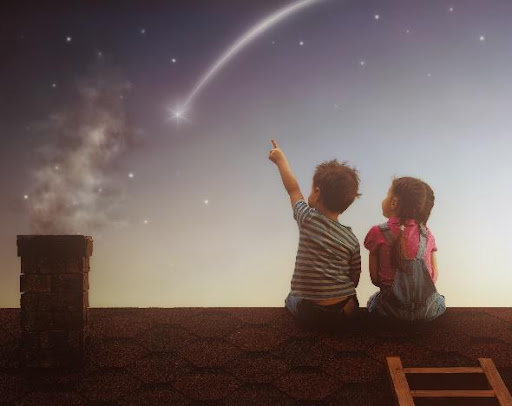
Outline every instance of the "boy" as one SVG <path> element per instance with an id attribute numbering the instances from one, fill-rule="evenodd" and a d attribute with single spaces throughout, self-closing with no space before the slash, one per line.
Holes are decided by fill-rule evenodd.
<path id="1" fill-rule="evenodd" d="M 298 224 L 300 236 L 294 272 L 291 283 L 291 291 L 284 304 L 295 317 L 309 325 L 326 327 L 343 319 L 355 315 L 359 305 L 355 289 L 358 284 L 361 270 L 360 247 L 357 239 L 349 227 L 341 225 L 338 221 L 338 216 L 345 211 L 356 198 L 360 196 L 358 192 L 359 180 L 356 170 L 336 160 L 325 162 L 317 166 L 314 176 L 310 194 L 306 203 L 296 179 L 292 172 L 287 159 L 275 140 L 271 140 L 273 147 L 269 153 L 269 159 L 277 165 L 285 188 L 290 196 L 294 217 Z"/>

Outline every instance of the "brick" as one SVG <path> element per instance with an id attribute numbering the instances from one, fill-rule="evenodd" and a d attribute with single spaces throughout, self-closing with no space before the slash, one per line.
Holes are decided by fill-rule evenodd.
<path id="1" fill-rule="evenodd" d="M 61 258 L 43 257 L 36 258 L 38 263 L 38 267 L 39 273 L 44 274 L 51 274 L 55 275 L 68 274 L 82 274 L 87 267 L 85 262 L 86 262 L 84 257 L 63 257 Z"/>
<path id="2" fill-rule="evenodd" d="M 51 275 L 51 282 L 52 290 L 54 293 L 67 292 L 81 292 L 85 290 L 84 282 L 86 281 L 86 274 L 64 274 L 62 275 Z"/>
<path id="3" fill-rule="evenodd" d="M 22 293 L 20 302 L 22 314 L 29 312 L 36 312 L 40 310 L 44 311 L 48 311 L 50 309 L 41 309 L 39 303 L 40 299 L 43 295 L 28 292 L 26 293 Z"/>
<path id="4" fill-rule="evenodd" d="M 27 332 L 35 332 L 48 330 L 52 328 L 54 318 L 52 312 L 21 312 L 21 325 L 22 331 Z"/>
<path id="5" fill-rule="evenodd" d="M 54 348 L 50 349 L 41 349 L 37 350 L 31 349 L 23 349 L 21 353 L 23 363 L 26 367 L 33 368 L 60 368 L 80 366 L 83 362 L 84 356 L 84 352 L 82 349 L 64 348 Z"/>
<path id="6" fill-rule="evenodd" d="M 65 269 L 66 270 L 61 273 L 72 274 L 80 274 L 87 273 L 88 271 L 88 262 L 87 258 L 83 257 L 71 257 L 66 259 L 65 265 Z"/>
<path id="7" fill-rule="evenodd" d="M 78 329 L 76 330 L 71 330 L 67 332 L 68 337 L 67 338 L 67 344 L 69 348 L 83 348 L 85 343 L 85 334 L 84 329 Z"/>
<path id="8" fill-rule="evenodd" d="M 18 256 L 22 257 L 29 256 L 63 257 L 84 256 L 92 256 L 93 244 L 92 237 L 80 235 L 17 235 Z"/>
<path id="9" fill-rule="evenodd" d="M 52 327 L 56 329 L 61 329 L 72 330 L 81 329 L 85 326 L 86 316 L 83 312 L 64 312 L 62 313 L 54 313 L 52 321 Z"/>
<path id="10" fill-rule="evenodd" d="M 87 300 L 88 293 L 82 290 L 73 292 L 71 291 L 57 293 L 57 299 L 58 303 L 60 303 L 62 308 L 66 308 L 70 310 L 74 309 L 78 309 L 82 310 Z"/>
<path id="11" fill-rule="evenodd" d="M 50 293 L 52 289 L 52 282 L 51 277 L 47 276 L 39 275 L 32 275 L 28 274 L 26 275 L 20 275 L 20 291 L 28 293 Z"/>
<path id="12" fill-rule="evenodd" d="M 58 258 L 60 257 L 37 256 L 26 256 L 21 259 L 22 266 L 21 273 L 29 275 L 34 275 L 38 274 L 47 275 L 78 274 L 87 273 L 89 270 L 89 262 L 87 258 L 78 256 L 74 257 L 66 257 Z"/>
<path id="13" fill-rule="evenodd" d="M 28 292 L 21 295 L 21 313 L 40 312 L 63 312 L 67 311 L 74 312 L 82 312 L 88 303 L 88 294 L 85 292 L 78 292 L 73 294 L 69 293 L 60 294 L 54 293 L 30 293 Z"/>
<path id="14" fill-rule="evenodd" d="M 21 339 L 22 347 L 26 349 L 40 349 L 63 348 L 72 348 L 70 341 L 69 332 L 64 330 L 48 330 L 50 331 L 32 332 L 23 332 Z M 76 347 L 75 341 L 72 346 Z"/>
<path id="15" fill-rule="evenodd" d="M 64 330 L 53 330 L 37 332 L 23 332 L 21 336 L 21 346 L 25 351 L 48 349 L 54 349 L 58 348 L 65 349 L 79 349 L 84 347 L 84 331 L 79 329 L 78 329 L 68 331 Z"/>
<path id="16" fill-rule="evenodd" d="M 39 270 L 37 261 L 35 257 L 27 256 L 21 258 L 21 273 L 24 274 L 31 275 L 35 274 L 39 274 Z"/>
<path id="17" fill-rule="evenodd" d="M 41 333 L 37 332 L 23 331 L 21 335 L 21 347 L 27 350 L 32 349 L 40 349 L 41 347 Z"/>
<path id="18" fill-rule="evenodd" d="M 82 311 L 78 312 L 73 312 L 68 311 L 64 312 L 39 312 L 21 313 L 21 327 L 23 332 L 39 332 L 53 330 L 72 330 L 83 329 L 87 319 L 87 317 Z"/>
<path id="19" fill-rule="evenodd" d="M 46 331 L 41 333 L 40 339 L 41 341 L 41 349 L 60 348 L 64 348 L 68 347 L 68 331 Z"/>

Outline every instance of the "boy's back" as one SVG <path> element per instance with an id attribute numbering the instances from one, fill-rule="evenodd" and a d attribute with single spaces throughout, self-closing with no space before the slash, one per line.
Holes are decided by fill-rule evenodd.
<path id="1" fill-rule="evenodd" d="M 273 148 L 269 153 L 269 158 L 278 167 L 284 187 L 289 195 L 295 218 L 299 226 L 300 236 L 295 268 L 291 284 L 291 290 L 285 301 L 285 305 L 292 314 L 303 321 L 324 324 L 321 320 L 336 323 L 341 318 L 354 315 L 359 305 L 355 289 L 358 283 L 361 270 L 359 244 L 351 229 L 338 223 L 338 217 L 360 196 L 358 192 L 359 180 L 356 170 L 345 163 L 339 163 L 336 159 L 322 163 L 315 168 L 311 191 L 306 202 L 285 155 L 273 139 Z"/>
<path id="2" fill-rule="evenodd" d="M 315 301 L 347 297 L 356 294 L 355 287 L 361 271 L 361 262 L 359 242 L 351 229 L 323 215 L 313 208 L 309 207 L 304 200 L 298 200 L 293 207 L 294 217 L 298 224 L 300 236 L 294 272 L 291 284 L 291 295 Z"/>

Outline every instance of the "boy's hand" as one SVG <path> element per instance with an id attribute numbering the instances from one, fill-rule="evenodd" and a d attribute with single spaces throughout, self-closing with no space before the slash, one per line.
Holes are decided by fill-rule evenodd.
<path id="1" fill-rule="evenodd" d="M 269 153 L 269 159 L 276 164 L 280 173 L 283 184 L 288 194 L 289 194 L 292 206 L 299 200 L 304 199 L 300 190 L 299 185 L 291 169 L 287 159 L 283 151 L 279 147 L 276 141 L 272 139 L 271 141 L 273 146 Z"/>
<path id="2" fill-rule="evenodd" d="M 278 165 L 282 162 L 286 161 L 286 157 L 284 153 L 280 148 L 275 140 L 271 140 L 273 147 L 269 153 L 269 159 L 277 165 Z"/>

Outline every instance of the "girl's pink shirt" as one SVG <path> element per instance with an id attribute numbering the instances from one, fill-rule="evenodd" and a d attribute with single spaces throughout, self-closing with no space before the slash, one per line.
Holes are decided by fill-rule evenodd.
<path id="1" fill-rule="evenodd" d="M 393 282 L 395 271 L 391 264 L 391 246 L 377 224 L 371 228 L 365 238 L 364 245 L 371 253 L 378 252 L 378 258 L 379 268 L 378 275 L 382 285 L 390 287 Z M 414 220 L 407 220 L 403 231 L 405 239 L 405 253 L 407 258 L 415 258 L 419 245 L 419 228 L 418 223 Z M 437 249 L 434 237 L 427 227 L 427 242 L 424 260 L 430 275 L 435 284 L 436 280 L 433 276 L 431 261 L 431 253 Z M 400 232 L 400 218 L 390 218 L 387 223 L 391 231 L 394 235 L 398 236 Z"/>

